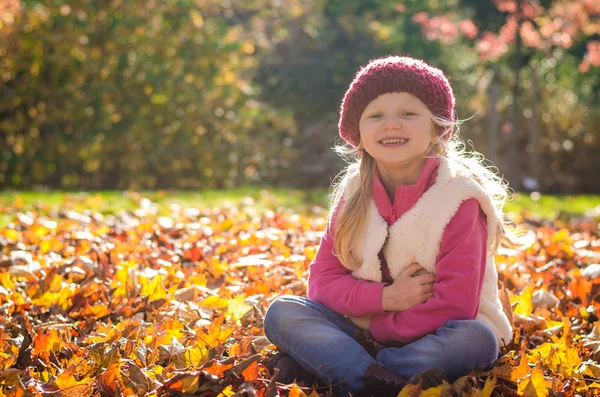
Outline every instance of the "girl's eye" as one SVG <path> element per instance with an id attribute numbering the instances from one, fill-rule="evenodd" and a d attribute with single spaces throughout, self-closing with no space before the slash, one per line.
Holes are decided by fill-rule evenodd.
<path id="1" fill-rule="evenodd" d="M 382 116 L 381 114 L 377 113 L 375 114 L 374 114 L 368 117 L 371 118 L 381 118 Z"/>
<path id="2" fill-rule="evenodd" d="M 412 112 L 403 112 L 402 114 L 405 116 L 413 116 L 417 114 L 413 112 Z"/>

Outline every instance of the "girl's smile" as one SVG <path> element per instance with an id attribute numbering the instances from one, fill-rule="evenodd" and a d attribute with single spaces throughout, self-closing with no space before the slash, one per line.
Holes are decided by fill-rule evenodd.
<path id="1" fill-rule="evenodd" d="M 434 137 L 434 126 L 429 110 L 425 104 L 415 96 L 405 92 L 395 92 L 381 95 L 367 105 L 361 116 L 359 126 L 361 143 L 368 154 L 374 158 L 382 177 L 387 184 L 411 184 L 416 180 L 430 150 Z"/>
<path id="2" fill-rule="evenodd" d="M 377 142 L 385 147 L 398 147 L 403 145 L 407 143 L 409 139 L 403 138 L 385 138 Z"/>

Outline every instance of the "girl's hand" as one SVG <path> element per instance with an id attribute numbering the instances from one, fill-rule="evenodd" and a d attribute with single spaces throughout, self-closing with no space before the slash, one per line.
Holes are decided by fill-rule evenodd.
<path id="1" fill-rule="evenodd" d="M 414 274 L 424 270 L 419 264 L 413 263 L 401 272 L 392 285 L 387 286 L 383 288 L 382 297 L 382 308 L 386 311 L 403 311 L 419 304 L 423 303 L 433 296 L 433 285 L 435 280 L 435 276 L 431 274 L 416 275 Z"/>
<path id="2" fill-rule="evenodd" d="M 348 317 L 356 326 L 363 330 L 368 331 L 369 329 L 370 320 L 371 316 L 369 314 L 368 316 L 356 317 Z"/>

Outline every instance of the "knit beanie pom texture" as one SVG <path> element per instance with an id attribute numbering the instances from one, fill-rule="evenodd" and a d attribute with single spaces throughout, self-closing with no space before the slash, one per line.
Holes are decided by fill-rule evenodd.
<path id="1" fill-rule="evenodd" d="M 425 63 L 424 61 L 409 57 L 390 56 L 373 60 L 359 70 L 344 96 L 341 106 L 338 126 L 340 137 L 355 148 L 360 143 L 359 123 L 361 115 L 370 102 L 385 93 L 400 92 L 406 92 L 413 95 L 422 101 L 434 115 L 450 121 L 454 121 L 455 98 L 448 80 L 442 71 Z"/>

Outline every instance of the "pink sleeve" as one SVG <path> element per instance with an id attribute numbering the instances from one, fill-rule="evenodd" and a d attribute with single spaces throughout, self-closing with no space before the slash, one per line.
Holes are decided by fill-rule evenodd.
<path id="1" fill-rule="evenodd" d="M 459 320 L 474 319 L 478 312 L 482 286 L 485 273 L 487 246 L 486 218 L 476 199 L 469 199 L 462 203 L 459 209 L 446 228 L 443 235 L 439 254 L 434 285 L 434 296 L 424 303 L 401 312 L 390 312 L 371 317 L 370 331 L 374 339 L 382 343 L 394 341 L 405 343 L 411 342 L 437 330 L 448 320 Z"/>
<path id="2" fill-rule="evenodd" d="M 355 317 L 384 313 L 381 304 L 382 291 L 385 284 L 355 279 L 347 268 L 345 268 L 334 254 L 334 245 L 329 226 L 326 230 L 317 253 L 309 268 L 308 287 L 308 298 L 321 303 L 339 314 Z"/>

